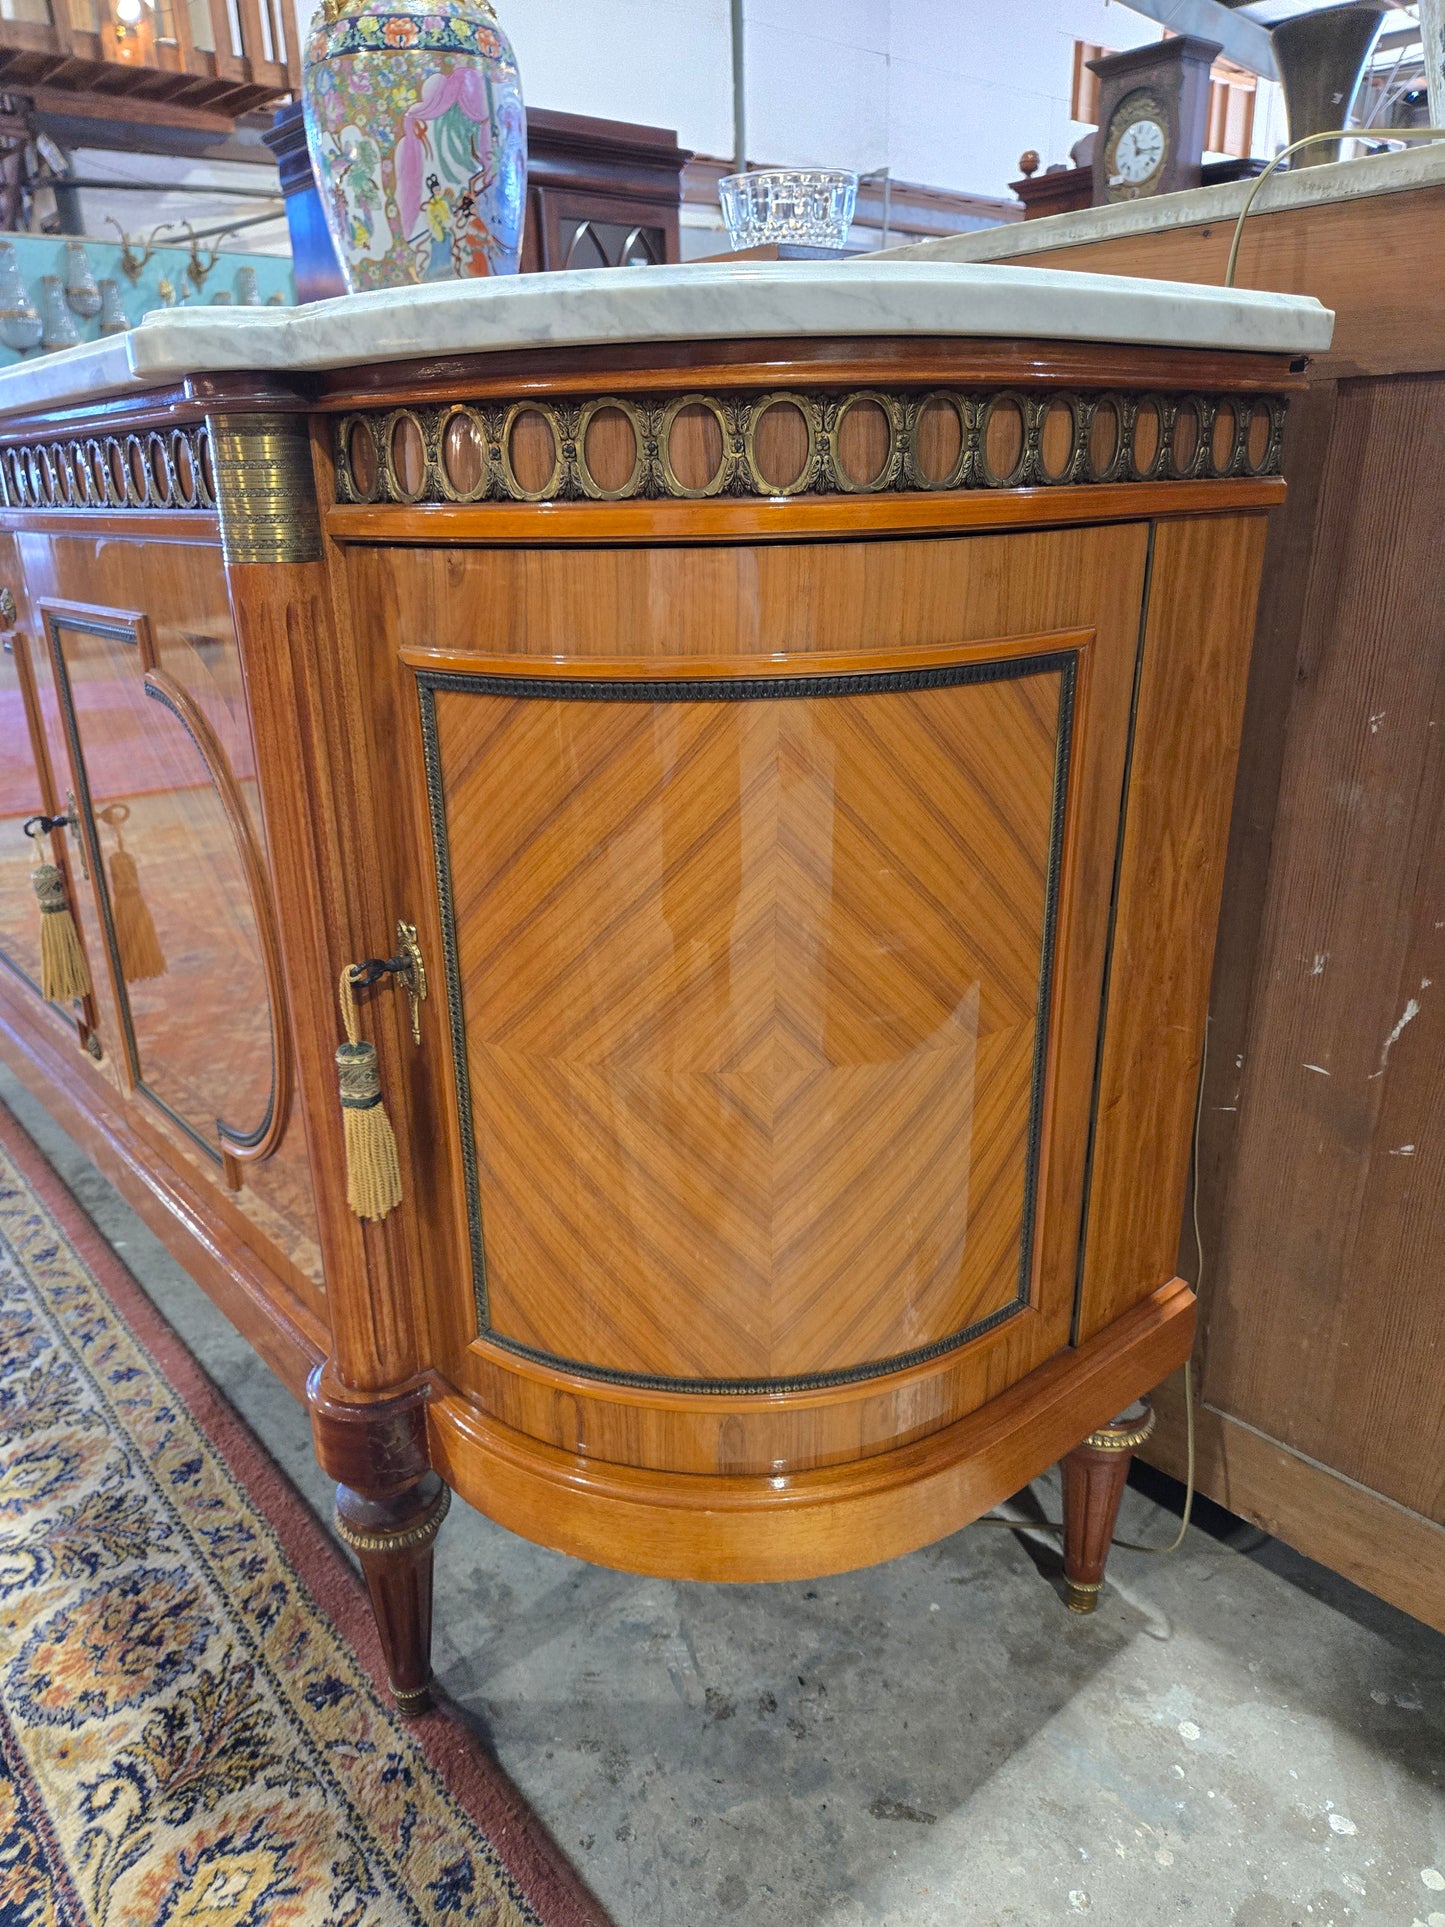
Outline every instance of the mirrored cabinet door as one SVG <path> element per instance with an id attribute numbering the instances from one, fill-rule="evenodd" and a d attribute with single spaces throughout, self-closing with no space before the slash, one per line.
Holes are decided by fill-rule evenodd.
<path id="1" fill-rule="evenodd" d="M 32 877 L 37 861 L 57 862 L 65 880 L 67 898 L 85 947 L 87 906 L 76 902 L 73 871 L 63 829 L 46 835 L 34 819 L 67 814 L 62 785 L 57 784 L 47 750 L 33 644 L 11 584 L 17 578 L 4 564 L 14 562 L 13 545 L 0 537 L 0 961 L 40 999 L 42 995 L 41 920 Z M 87 997 L 66 1006 L 64 1014 L 75 1022 L 81 1042 L 94 1035 L 93 1001 Z"/>
<path id="2" fill-rule="evenodd" d="M 285 1116 L 286 1092 L 278 1086 L 276 966 L 262 935 L 266 881 L 230 756 L 191 693 L 159 665 L 144 614 L 48 600 L 39 605 L 61 695 L 72 764 L 130 1080 L 135 1090 L 218 1164 L 267 1153 Z"/>

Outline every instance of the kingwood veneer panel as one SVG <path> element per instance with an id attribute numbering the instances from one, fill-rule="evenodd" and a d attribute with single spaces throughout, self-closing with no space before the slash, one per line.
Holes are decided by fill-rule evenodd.
<path id="1" fill-rule="evenodd" d="M 950 685 L 854 694 L 832 677 L 814 694 L 690 701 L 688 686 L 642 685 L 656 699 L 562 700 L 443 687 L 434 696 L 477 1146 L 489 1324 L 498 1334 L 589 1366 L 693 1379 L 783 1378 L 872 1364 L 952 1337 L 1026 1300 L 1047 994 L 1075 671 L 1074 656 L 1048 652 L 999 665 L 962 665 Z"/>

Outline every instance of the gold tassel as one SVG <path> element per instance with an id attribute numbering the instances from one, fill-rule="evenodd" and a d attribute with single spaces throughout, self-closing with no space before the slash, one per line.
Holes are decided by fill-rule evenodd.
<path id="1" fill-rule="evenodd" d="M 127 982 L 134 983 L 166 975 L 168 968 L 148 905 L 140 888 L 136 860 L 124 847 L 117 828 L 117 847 L 110 859 L 112 910 L 122 973 Z"/>
<path id="2" fill-rule="evenodd" d="M 56 865 L 42 861 L 33 868 L 31 875 L 41 913 L 41 992 L 46 999 L 61 1003 L 89 995 L 91 985 L 86 959 L 80 943 L 73 916 L 66 899 L 62 874 Z"/>
<path id="3" fill-rule="evenodd" d="M 402 1201 L 401 1177 L 394 1134 L 382 1101 L 376 1049 L 371 1043 L 358 1040 L 352 975 L 354 966 L 348 965 L 340 975 L 340 1006 L 348 1041 L 336 1050 L 343 1117 L 347 1174 L 347 1202 L 353 1213 L 363 1220 L 381 1220 Z"/>

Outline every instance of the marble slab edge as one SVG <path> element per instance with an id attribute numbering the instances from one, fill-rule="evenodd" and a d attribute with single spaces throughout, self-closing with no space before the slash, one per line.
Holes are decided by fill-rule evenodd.
<path id="1" fill-rule="evenodd" d="M 91 402 L 183 381 L 187 376 L 233 372 L 302 373 L 443 355 L 634 342 L 870 335 L 1069 340 L 1301 354 L 1328 347 L 1334 316 L 1312 298 L 1091 274 L 951 263 L 862 261 L 839 263 L 748 263 L 582 271 L 385 290 L 284 310 L 167 310 L 150 315 L 128 334 L 0 371 L 0 414 Z"/>

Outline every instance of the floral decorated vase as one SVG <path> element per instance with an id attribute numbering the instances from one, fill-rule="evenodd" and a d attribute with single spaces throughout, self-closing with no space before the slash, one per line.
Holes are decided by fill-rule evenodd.
<path id="1" fill-rule="evenodd" d="M 525 117 L 516 60 L 487 0 L 325 0 L 304 50 L 303 96 L 308 142 L 326 217 L 350 291 L 517 271 L 524 215 L 526 155 Z"/>

